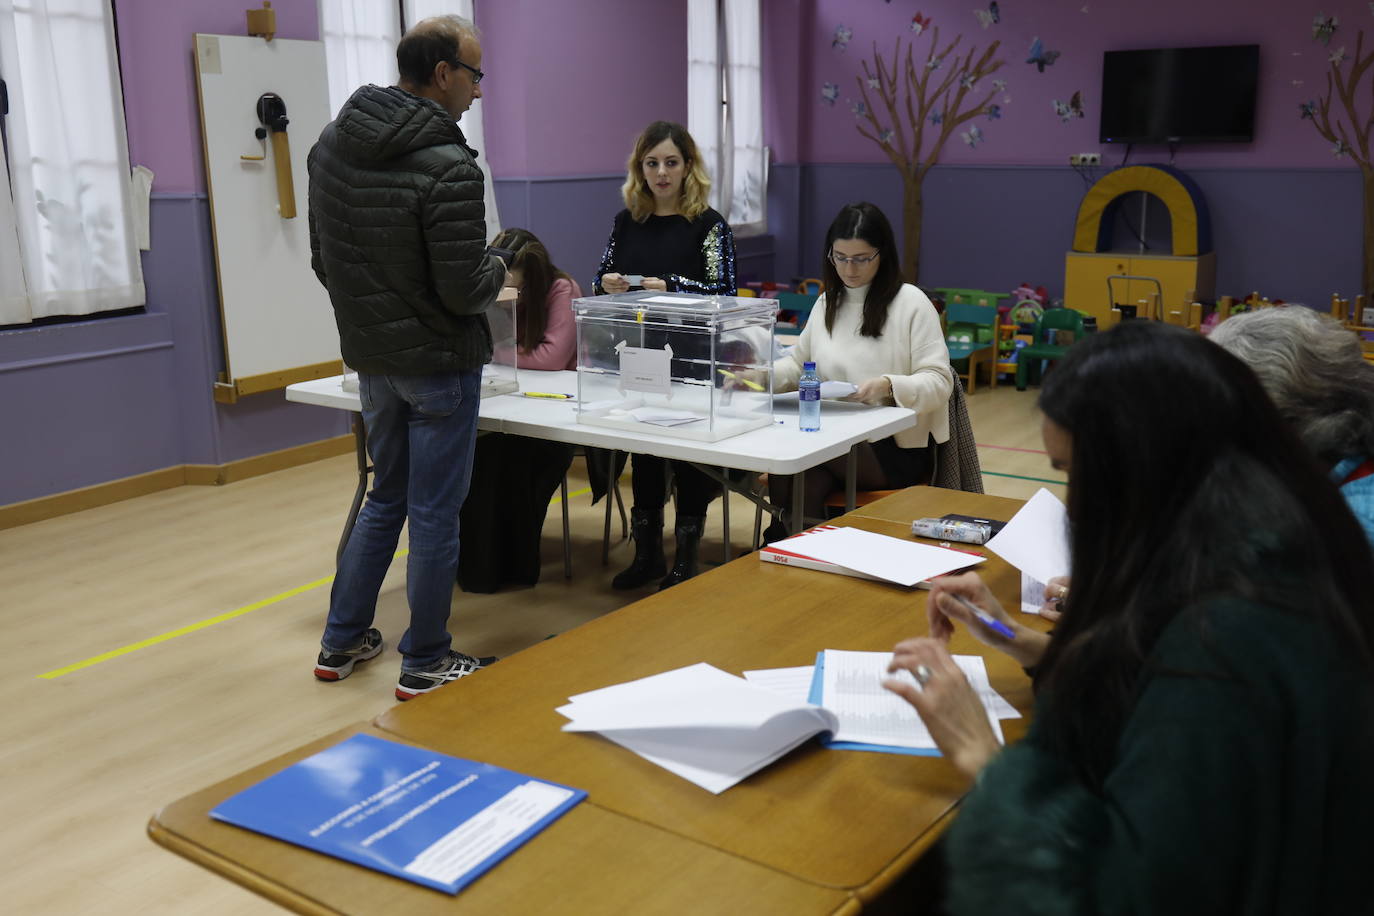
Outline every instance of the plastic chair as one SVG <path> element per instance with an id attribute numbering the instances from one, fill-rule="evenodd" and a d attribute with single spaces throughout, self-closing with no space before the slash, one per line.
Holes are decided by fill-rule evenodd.
<path id="1" fill-rule="evenodd" d="M 1072 344 L 1082 338 L 1084 332 L 1083 315 L 1077 311 L 1067 308 L 1053 308 L 1047 310 L 1036 324 L 1034 335 L 1034 343 L 1019 350 L 1017 359 L 1016 387 L 1018 391 L 1025 391 L 1029 380 L 1039 384 L 1041 369 L 1040 360 L 1054 361 L 1062 358 Z M 1066 344 L 1065 339 L 1071 335 Z"/>
<path id="2" fill-rule="evenodd" d="M 798 281 L 796 288 L 796 292 L 800 294 L 805 294 L 813 296 L 818 296 L 824 289 L 823 283 L 820 279 L 814 278 L 805 278 Z"/>
<path id="3" fill-rule="evenodd" d="M 819 294 L 813 295 L 801 293 L 779 293 L 776 297 L 776 301 L 780 310 L 797 315 L 799 328 L 804 324 L 814 306 Z"/>
<path id="4" fill-rule="evenodd" d="M 991 387 L 995 388 L 997 380 L 996 365 L 998 311 L 995 305 L 957 303 L 947 303 L 944 315 L 946 326 L 946 342 L 950 359 L 956 373 L 965 380 L 965 388 L 970 395 L 974 392 L 977 369 L 981 364 L 988 367 Z M 957 364 L 964 360 L 963 369 Z"/>

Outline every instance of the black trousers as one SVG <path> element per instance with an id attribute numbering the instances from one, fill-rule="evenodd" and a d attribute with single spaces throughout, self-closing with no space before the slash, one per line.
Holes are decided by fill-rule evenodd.
<path id="1" fill-rule="evenodd" d="M 457 580 L 464 592 L 491 593 L 504 586 L 534 586 L 541 571 L 540 546 L 542 531 L 549 504 L 573 458 L 573 445 L 495 433 L 478 436 L 469 493 L 460 513 L 460 544 Z"/>
<path id="2" fill-rule="evenodd" d="M 639 454 L 632 456 L 632 481 L 633 505 L 641 509 L 652 510 L 662 506 L 667 495 L 667 468 L 671 461 L 678 514 L 682 516 L 705 516 L 709 502 L 721 493 L 719 484 L 687 462 Z"/>

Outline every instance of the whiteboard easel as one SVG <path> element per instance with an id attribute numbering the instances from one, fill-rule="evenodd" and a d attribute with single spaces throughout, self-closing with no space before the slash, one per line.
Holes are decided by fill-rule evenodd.
<path id="1" fill-rule="evenodd" d="M 298 381 L 341 374 L 339 340 L 328 296 L 310 267 L 306 156 L 331 117 L 323 43 L 197 33 L 194 37 L 195 61 L 220 298 L 226 369 L 214 387 L 217 401 L 234 402 L 242 395 L 279 388 Z M 276 93 L 285 103 L 296 216 L 287 220 L 280 214 L 273 142 L 257 139 L 257 100 L 265 93 Z"/>

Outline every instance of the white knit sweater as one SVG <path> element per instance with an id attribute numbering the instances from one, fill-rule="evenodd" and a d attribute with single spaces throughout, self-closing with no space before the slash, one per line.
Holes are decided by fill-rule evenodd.
<path id="1" fill-rule="evenodd" d="M 857 384 L 882 375 L 890 380 L 896 405 L 917 411 L 917 425 L 894 435 L 896 444 L 905 448 L 924 447 L 932 435 L 937 443 L 949 439 L 948 402 L 952 388 L 948 351 L 935 308 L 926 295 L 913 285 L 904 284 L 890 305 L 881 337 L 861 337 L 862 305 L 869 286 L 845 289 L 835 316 L 833 334 L 825 329 L 826 296 L 820 296 L 794 348 L 774 365 L 774 389 L 780 392 L 796 389 L 804 361 L 814 361 L 821 379 L 846 381 Z"/>

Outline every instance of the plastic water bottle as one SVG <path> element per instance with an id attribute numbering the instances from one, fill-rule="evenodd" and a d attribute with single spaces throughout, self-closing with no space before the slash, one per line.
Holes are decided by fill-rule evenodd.
<path id="1" fill-rule="evenodd" d="M 820 430 L 820 389 L 821 381 L 816 372 L 815 362 L 804 362 L 803 372 L 799 380 L 799 429 L 804 432 L 814 432 Z"/>

